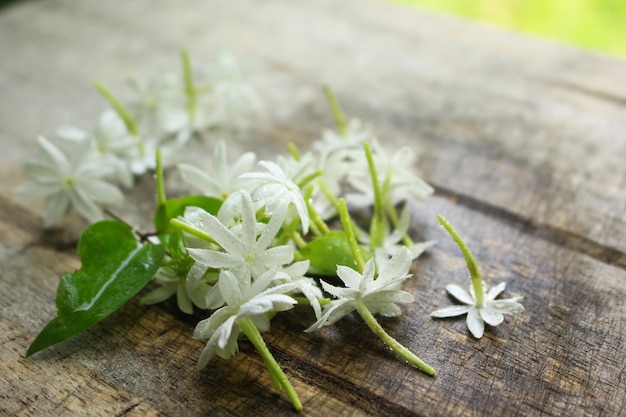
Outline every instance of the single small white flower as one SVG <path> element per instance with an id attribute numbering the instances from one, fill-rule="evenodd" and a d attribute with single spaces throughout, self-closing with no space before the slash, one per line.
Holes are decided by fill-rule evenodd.
<path id="1" fill-rule="evenodd" d="M 475 338 L 482 338 L 484 331 L 484 323 L 494 326 L 501 324 L 504 319 L 504 314 L 516 315 L 524 311 L 524 306 L 520 303 L 524 297 L 517 297 L 506 299 L 495 299 L 505 288 L 505 283 L 501 283 L 484 294 L 483 302 L 479 304 L 473 287 L 470 287 L 469 292 L 457 285 L 453 284 L 446 286 L 447 291 L 455 298 L 465 305 L 450 306 L 431 313 L 432 317 L 440 318 L 460 316 L 467 313 L 467 327 Z M 483 292 L 487 289 L 483 284 Z"/>
<path id="2" fill-rule="evenodd" d="M 288 264 L 293 260 L 294 252 L 292 246 L 271 246 L 286 217 L 286 205 L 282 204 L 275 211 L 267 224 L 258 224 L 255 217 L 254 207 L 250 196 L 246 191 L 241 191 L 241 224 L 237 226 L 236 232 L 226 227 L 217 217 L 203 211 L 195 210 L 193 221 L 203 226 L 202 230 L 209 234 L 223 250 L 212 249 L 188 248 L 189 255 L 197 262 L 208 267 L 224 270 L 229 270 L 244 281 L 256 278 L 271 268 Z M 257 240 L 259 230 L 260 234 Z"/>
<path id="3" fill-rule="evenodd" d="M 118 188 L 105 181 L 105 177 L 111 174 L 111 167 L 99 164 L 95 162 L 90 144 L 86 142 L 78 144 L 78 149 L 70 159 L 56 146 L 43 137 L 38 137 L 39 147 L 46 161 L 41 162 L 29 162 L 25 164 L 25 172 L 30 178 L 27 182 L 18 187 L 17 191 L 30 196 L 48 198 L 49 200 L 44 221 L 46 227 L 56 224 L 71 205 L 82 216 L 91 222 L 95 222 L 103 218 L 103 213 L 98 204 L 112 205 L 122 203 L 123 195 Z"/>
<path id="4" fill-rule="evenodd" d="M 259 114 L 263 111 L 263 105 L 255 89 L 247 80 L 250 70 L 241 66 L 231 55 L 221 54 L 217 60 L 217 64 L 207 70 L 208 79 L 211 85 L 212 113 L 212 123 L 222 126 L 245 127 L 246 119 Z"/>
<path id="5" fill-rule="evenodd" d="M 145 83 L 141 83 L 135 79 L 131 79 L 129 84 L 136 95 L 128 106 L 135 120 L 139 123 L 143 124 L 151 133 L 155 134 L 162 133 L 158 130 L 163 126 L 158 125 L 159 114 L 164 105 L 172 100 L 176 101 L 181 97 L 183 89 L 182 81 L 179 75 L 172 72 L 159 72 L 153 76 Z"/>
<path id="6" fill-rule="evenodd" d="M 355 152 L 362 153 L 363 145 L 366 141 L 370 140 L 372 136 L 370 128 L 366 126 L 358 119 L 352 119 L 347 123 L 344 136 L 335 130 L 325 130 L 321 139 L 314 142 L 312 146 L 313 150 L 319 154 L 323 160 L 334 155 L 338 155 L 342 158 L 348 158 Z"/>
<path id="7" fill-rule="evenodd" d="M 475 338 L 481 338 L 484 333 L 484 322 L 495 327 L 504 321 L 504 314 L 517 315 L 525 310 L 521 302 L 523 297 L 517 297 L 506 299 L 495 299 L 505 288 L 505 283 L 500 284 L 486 292 L 486 287 L 480 275 L 479 269 L 473 256 L 459 235 L 445 218 L 440 215 L 437 217 L 440 223 L 447 231 L 460 248 L 465 258 L 472 282 L 469 292 L 457 285 L 450 285 L 446 286 L 447 291 L 455 298 L 464 304 L 444 308 L 431 313 L 432 317 L 438 318 L 451 317 L 467 314 L 467 327 Z"/>
<path id="8" fill-rule="evenodd" d="M 240 332 L 238 320 L 249 318 L 260 332 L 269 331 L 270 324 L 267 313 L 285 311 L 293 308 L 297 301 L 284 293 L 291 291 L 294 287 L 294 283 L 282 284 L 268 288 L 274 279 L 277 271 L 271 268 L 252 283 L 243 283 L 229 271 L 222 271 L 217 284 L 226 303 L 224 307 L 217 310 L 207 319 L 200 321 L 196 327 L 194 333 L 194 339 L 209 339 L 198 361 L 198 369 L 204 368 L 212 358 L 216 355 L 224 359 L 231 357 L 238 351 L 237 339 Z"/>
<path id="9" fill-rule="evenodd" d="M 302 229 L 304 233 L 308 232 L 310 220 L 307 207 L 300 189 L 287 175 L 282 168 L 273 162 L 267 161 L 260 161 L 259 164 L 269 172 L 257 172 L 247 173 L 240 176 L 241 179 L 257 180 L 260 184 L 252 191 L 252 196 L 255 201 L 262 201 L 265 205 L 270 214 L 274 212 L 276 208 L 286 202 L 294 205 L 301 222 Z"/>
<path id="10" fill-rule="evenodd" d="M 114 174 L 124 187 L 130 188 L 133 184 L 133 175 L 128 159 L 135 150 L 138 145 L 138 138 L 129 133 L 125 124 L 121 117 L 113 109 L 108 109 L 101 114 L 93 134 L 88 133 L 76 128 L 69 126 L 62 127 L 56 132 L 60 137 L 67 140 L 78 142 L 91 142 L 96 154 L 101 158 L 98 163 L 111 165 L 115 172 Z"/>
<path id="11" fill-rule="evenodd" d="M 255 162 L 256 156 L 253 152 L 247 152 L 240 156 L 234 163 L 230 163 L 228 159 L 227 148 L 225 142 L 220 139 L 215 148 L 212 157 L 212 163 L 208 174 L 198 168 L 188 164 L 179 164 L 178 167 L 182 175 L 184 181 L 202 191 L 205 195 L 214 197 L 225 200 L 230 194 L 240 189 L 242 184 L 239 178 L 242 174 L 249 172 Z"/>
<path id="12" fill-rule="evenodd" d="M 412 276 L 408 273 L 412 260 L 410 252 L 406 249 L 401 249 L 385 264 L 379 266 L 380 273 L 375 277 L 375 266 L 373 257 L 365 264 L 363 275 L 346 266 L 337 265 L 337 274 L 346 287 L 337 287 L 322 281 L 322 288 L 336 298 L 326 307 L 321 318 L 305 331 L 310 332 L 322 327 L 333 324 L 357 308 L 356 303 L 364 303 L 365 307 L 372 313 L 379 313 L 387 318 L 400 315 L 401 311 L 397 303 L 411 303 L 414 299 L 410 293 L 398 289 L 399 285 Z"/>
<path id="13" fill-rule="evenodd" d="M 413 172 L 413 150 L 408 147 L 403 147 L 396 151 L 393 155 L 389 155 L 377 141 L 372 141 L 373 154 L 379 182 L 384 201 L 389 201 L 394 205 L 408 200 L 425 201 L 433 192 L 433 188 Z M 360 170 L 349 176 L 347 180 L 356 191 L 347 195 L 346 200 L 355 207 L 365 207 L 373 205 L 374 195 L 371 176 L 367 170 Z"/>

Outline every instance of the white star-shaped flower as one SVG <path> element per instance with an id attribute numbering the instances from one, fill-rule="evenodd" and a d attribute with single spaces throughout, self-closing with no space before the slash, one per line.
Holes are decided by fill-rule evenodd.
<path id="1" fill-rule="evenodd" d="M 451 317 L 467 314 L 467 327 L 475 338 L 482 338 L 484 331 L 484 322 L 495 327 L 504 321 L 504 314 L 516 315 L 524 311 L 524 307 L 520 302 L 524 297 L 517 297 L 506 299 L 495 299 L 505 288 L 505 283 L 501 283 L 489 291 L 485 292 L 482 306 L 478 305 L 473 287 L 470 287 L 469 292 L 457 285 L 453 284 L 446 286 L 447 291 L 455 298 L 465 305 L 460 305 L 450 306 L 431 313 L 432 317 L 440 318 Z"/>
<path id="2" fill-rule="evenodd" d="M 300 189 L 287 175 L 282 168 L 273 162 L 267 161 L 261 161 L 257 163 L 267 170 L 267 172 L 257 172 L 247 173 L 240 176 L 241 179 L 257 180 L 259 183 L 252 192 L 252 196 L 255 201 L 261 201 L 265 203 L 267 211 L 272 215 L 276 208 L 286 202 L 294 205 L 300 219 L 303 232 L 307 234 L 310 221 L 307 207 Z"/>
<path id="3" fill-rule="evenodd" d="M 474 257 L 460 236 L 452 226 L 443 216 L 439 215 L 437 219 L 450 235 L 459 247 L 466 261 L 472 284 L 468 292 L 459 286 L 453 284 L 446 287 L 447 291 L 455 298 L 465 304 L 443 308 L 431 313 L 432 317 L 440 318 L 457 316 L 467 314 L 467 327 L 475 338 L 482 338 L 484 331 L 484 322 L 495 327 L 504 321 L 504 313 L 513 315 L 521 313 L 524 309 L 521 303 L 522 297 L 496 300 L 495 298 L 505 289 L 505 283 L 501 283 L 487 292 Z"/>
<path id="4" fill-rule="evenodd" d="M 260 332 L 268 331 L 270 325 L 267 313 L 285 311 L 293 308 L 297 301 L 284 293 L 294 290 L 295 284 L 289 283 L 267 288 L 275 278 L 277 271 L 271 268 L 252 283 L 243 283 L 229 271 L 222 271 L 217 284 L 226 303 L 224 307 L 217 310 L 207 319 L 200 321 L 196 327 L 194 333 L 194 339 L 209 339 L 200 357 L 197 365 L 198 369 L 203 369 L 215 355 L 227 359 L 236 353 L 238 349 L 237 339 L 240 331 L 238 320 L 249 317 Z"/>
<path id="5" fill-rule="evenodd" d="M 321 318 L 305 331 L 313 331 L 321 327 L 333 324 L 356 309 L 356 303 L 362 301 L 371 313 L 378 313 L 387 317 L 393 317 L 402 314 L 397 303 L 409 303 L 414 300 L 411 294 L 397 288 L 401 283 L 412 276 L 408 273 L 412 260 L 411 254 L 406 248 L 399 250 L 385 265 L 379 265 L 379 275 L 375 276 L 375 266 L 373 257 L 365 264 L 363 275 L 346 266 L 337 265 L 337 274 L 346 287 L 336 287 L 321 280 L 323 289 L 337 298 L 326 307 Z"/>
<path id="6" fill-rule="evenodd" d="M 393 205 L 409 200 L 424 201 L 433 193 L 432 187 L 414 173 L 413 162 L 413 150 L 408 147 L 399 148 L 393 155 L 388 154 L 384 148 L 376 141 L 372 141 L 373 154 L 379 183 L 381 187 L 384 200 L 390 200 Z M 356 207 L 366 207 L 374 204 L 374 193 L 372 185 L 372 180 L 367 170 L 360 170 L 349 176 L 348 180 L 350 184 L 357 192 L 346 195 L 346 201 Z"/>
<path id="7" fill-rule="evenodd" d="M 57 223 L 70 206 L 77 210 L 79 214 L 91 222 L 95 222 L 102 219 L 103 215 L 102 211 L 98 204 L 114 205 L 123 202 L 123 195 L 118 188 L 105 181 L 104 177 L 112 173 L 110 166 L 99 164 L 95 161 L 89 142 L 79 143 L 76 151 L 69 160 L 60 149 L 43 137 L 38 137 L 39 147 L 46 161 L 41 162 L 29 162 L 25 164 L 25 171 L 30 178 L 27 182 L 18 187 L 17 191 L 23 194 L 36 197 L 45 197 L 49 199 L 47 210 L 44 221 L 46 227 L 51 226 Z"/>
<path id="8" fill-rule="evenodd" d="M 232 193 L 240 189 L 242 185 L 239 176 L 249 171 L 255 162 L 256 156 L 253 152 L 247 152 L 240 156 L 234 163 L 229 163 L 227 150 L 225 142 L 220 140 L 214 150 L 212 158 L 211 170 L 208 174 L 197 168 L 188 164 L 179 164 L 178 167 L 182 175 L 183 180 L 200 190 L 206 195 L 221 199 L 225 199 Z"/>
<path id="9" fill-rule="evenodd" d="M 271 246 L 286 217 L 286 205 L 282 204 L 275 211 L 267 224 L 257 223 L 253 204 L 250 195 L 243 190 L 232 198 L 240 196 L 241 204 L 241 224 L 234 226 L 231 230 L 227 227 L 216 217 L 204 211 L 198 210 L 193 211 L 193 217 L 190 224 L 203 225 L 202 230 L 209 234 L 222 249 L 210 249 L 188 248 L 189 255 L 197 262 L 208 267 L 224 270 L 229 270 L 243 281 L 256 278 L 271 268 L 288 264 L 293 260 L 294 252 L 292 246 Z M 258 230 L 260 234 L 257 240 Z"/>

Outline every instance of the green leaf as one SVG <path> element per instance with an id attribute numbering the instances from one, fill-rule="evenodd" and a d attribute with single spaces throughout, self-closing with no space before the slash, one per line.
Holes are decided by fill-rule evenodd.
<path id="1" fill-rule="evenodd" d="M 160 205 L 155 215 L 154 223 L 158 233 L 165 233 L 171 231 L 170 226 L 170 220 L 179 216 L 183 215 L 187 207 L 199 207 L 211 214 L 216 215 L 222 205 L 222 201 L 217 198 L 199 195 L 187 196 L 168 200 L 163 204 Z"/>
<path id="2" fill-rule="evenodd" d="M 333 231 L 316 238 L 308 243 L 300 250 L 300 254 L 306 259 L 310 261 L 309 273 L 314 275 L 331 276 L 337 276 L 337 265 L 344 265 L 352 268 L 358 271 L 358 267 L 347 239 L 346 234 L 342 231 Z M 359 247 L 364 260 L 368 260 L 371 256 L 363 247 Z"/>
<path id="3" fill-rule="evenodd" d="M 84 232 L 79 242 L 77 252 L 82 258 L 82 267 L 72 273 L 65 273 L 58 285 L 56 301 L 58 314 L 39 334 L 28 349 L 27 356 L 67 339 L 89 328 L 119 308 L 143 288 L 155 274 L 161 264 L 164 254 L 164 249 L 161 245 L 147 244 L 140 244 L 128 226 L 114 221 L 102 221 L 92 225 Z"/>

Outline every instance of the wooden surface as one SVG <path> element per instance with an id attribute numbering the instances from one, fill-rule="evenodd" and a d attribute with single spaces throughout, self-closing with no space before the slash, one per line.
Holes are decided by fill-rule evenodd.
<path id="1" fill-rule="evenodd" d="M 13 189 L 24 180 L 20 164 L 35 155 L 35 137 L 40 134 L 52 137 L 59 126 L 69 124 L 91 129 L 104 103 L 91 88 L 97 78 L 119 91 L 128 76 L 146 78 L 158 67 L 176 69 L 178 47 L 187 46 L 197 67 L 223 50 L 257 63 L 254 79 L 269 109 L 265 118 L 236 143 L 271 159 L 290 140 L 303 147 L 331 123 L 319 86 L 331 84 L 347 112 L 369 122 L 390 147 L 409 143 L 420 156 L 418 168 L 438 191 L 427 204 L 417 205 L 412 234 L 418 239 L 436 239 L 440 243 L 413 267 L 418 278 L 404 285 L 416 298 L 400 319 L 381 319 L 384 328 L 439 371 L 435 379 L 413 370 L 389 352 L 355 316 L 314 334 L 301 333 L 314 319 L 290 312 L 275 319 L 265 340 L 300 394 L 306 416 L 481 416 L 625 416 L 626 410 L 626 62 L 370 0 L 292 2 L 287 0 L 251 1 L 26 1 L 0 11 L 0 265 L 0 415 L 234 416 L 294 414 L 285 396 L 274 391 L 257 352 L 245 342 L 234 361 L 217 360 L 201 373 L 194 365 L 204 343 L 190 339 L 197 318 L 183 316 L 170 304 L 144 308 L 135 300 L 88 332 L 25 360 L 23 355 L 37 333 L 55 313 L 54 298 L 59 275 L 80 265 L 73 248 L 83 225 L 71 217 L 54 232 L 42 231 L 42 204 L 14 194 Z M 451 303 L 443 287 L 468 281 L 458 249 L 435 223 L 440 212 L 458 228 L 474 252 L 489 284 L 507 281 L 507 296 L 524 295 L 525 313 L 489 330 L 480 341 L 470 337 L 463 319 L 433 320 L 427 314 Z M 145 202 L 129 215 L 149 225 L 140 213 L 150 209 L 152 179 L 146 178 L 129 200 Z M 195 163 L 208 158 L 195 151 L 188 159 Z"/>

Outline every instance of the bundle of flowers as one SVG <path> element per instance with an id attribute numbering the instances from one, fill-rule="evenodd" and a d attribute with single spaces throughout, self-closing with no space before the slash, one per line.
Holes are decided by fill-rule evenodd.
<path id="1" fill-rule="evenodd" d="M 239 125 L 260 108 L 258 96 L 232 58 L 222 58 L 204 86 L 195 83 L 187 51 L 181 52 L 181 74 L 161 74 L 142 87 L 135 85 L 136 100 L 123 105 L 101 82 L 95 86 L 112 107 L 102 114 L 93 133 L 70 127 L 59 128 L 58 136 L 76 146 L 70 157 L 42 136 L 37 140 L 44 160 L 24 165 L 30 179 L 19 188 L 22 193 L 48 198 L 45 226 L 56 225 L 70 207 L 91 223 L 77 245 L 83 267 L 62 277 L 57 292 L 57 315 L 32 342 L 28 356 L 85 330 L 112 313 L 154 280 L 141 302 L 151 305 L 175 297 L 178 307 L 187 314 L 205 310 L 207 317 L 198 323 L 192 337 L 207 342 L 199 356 L 198 368 L 203 368 L 216 356 L 226 359 L 236 355 L 242 334 L 259 351 L 275 387 L 284 391 L 297 411 L 303 408 L 297 394 L 260 335 L 270 329 L 270 321 L 276 314 L 295 308 L 311 308 L 317 319 L 304 331 L 316 331 L 356 312 L 380 339 L 411 364 L 431 376 L 435 370 L 385 332 L 374 316 L 396 317 L 402 315 L 401 305 L 413 302 L 413 296 L 401 288 L 404 281 L 411 278 L 410 265 L 435 242 L 414 242 L 409 235 L 411 201 L 426 201 L 434 190 L 413 171 L 413 153 L 407 146 L 390 154 L 359 121 L 347 121 L 330 88 L 324 89 L 337 127 L 327 132 L 304 153 L 290 143 L 288 154 L 273 161 L 258 159 L 251 151 L 230 159 L 226 142 L 213 143 L 208 167 L 177 164 L 183 180 L 198 193 L 168 199 L 164 185 L 164 162 L 194 139 L 202 139 L 210 131 L 230 125 Z M 439 220 L 459 245 L 467 261 L 473 283 L 469 293 L 454 284 L 446 289 L 463 304 L 433 312 L 434 318 L 467 314 L 468 328 L 477 339 L 483 335 L 484 324 L 501 324 L 504 315 L 522 312 L 521 298 L 495 300 L 504 289 L 504 283 L 486 293 L 473 257 L 454 229 L 441 216 Z M 132 187 L 136 176 L 149 172 L 156 173 L 157 210 L 154 215 L 154 232 L 138 233 L 110 210 L 123 204 L 122 188 Z M 371 208 L 371 219 L 365 224 L 356 222 L 350 212 Z M 115 220 L 102 220 L 107 214 Z"/>

